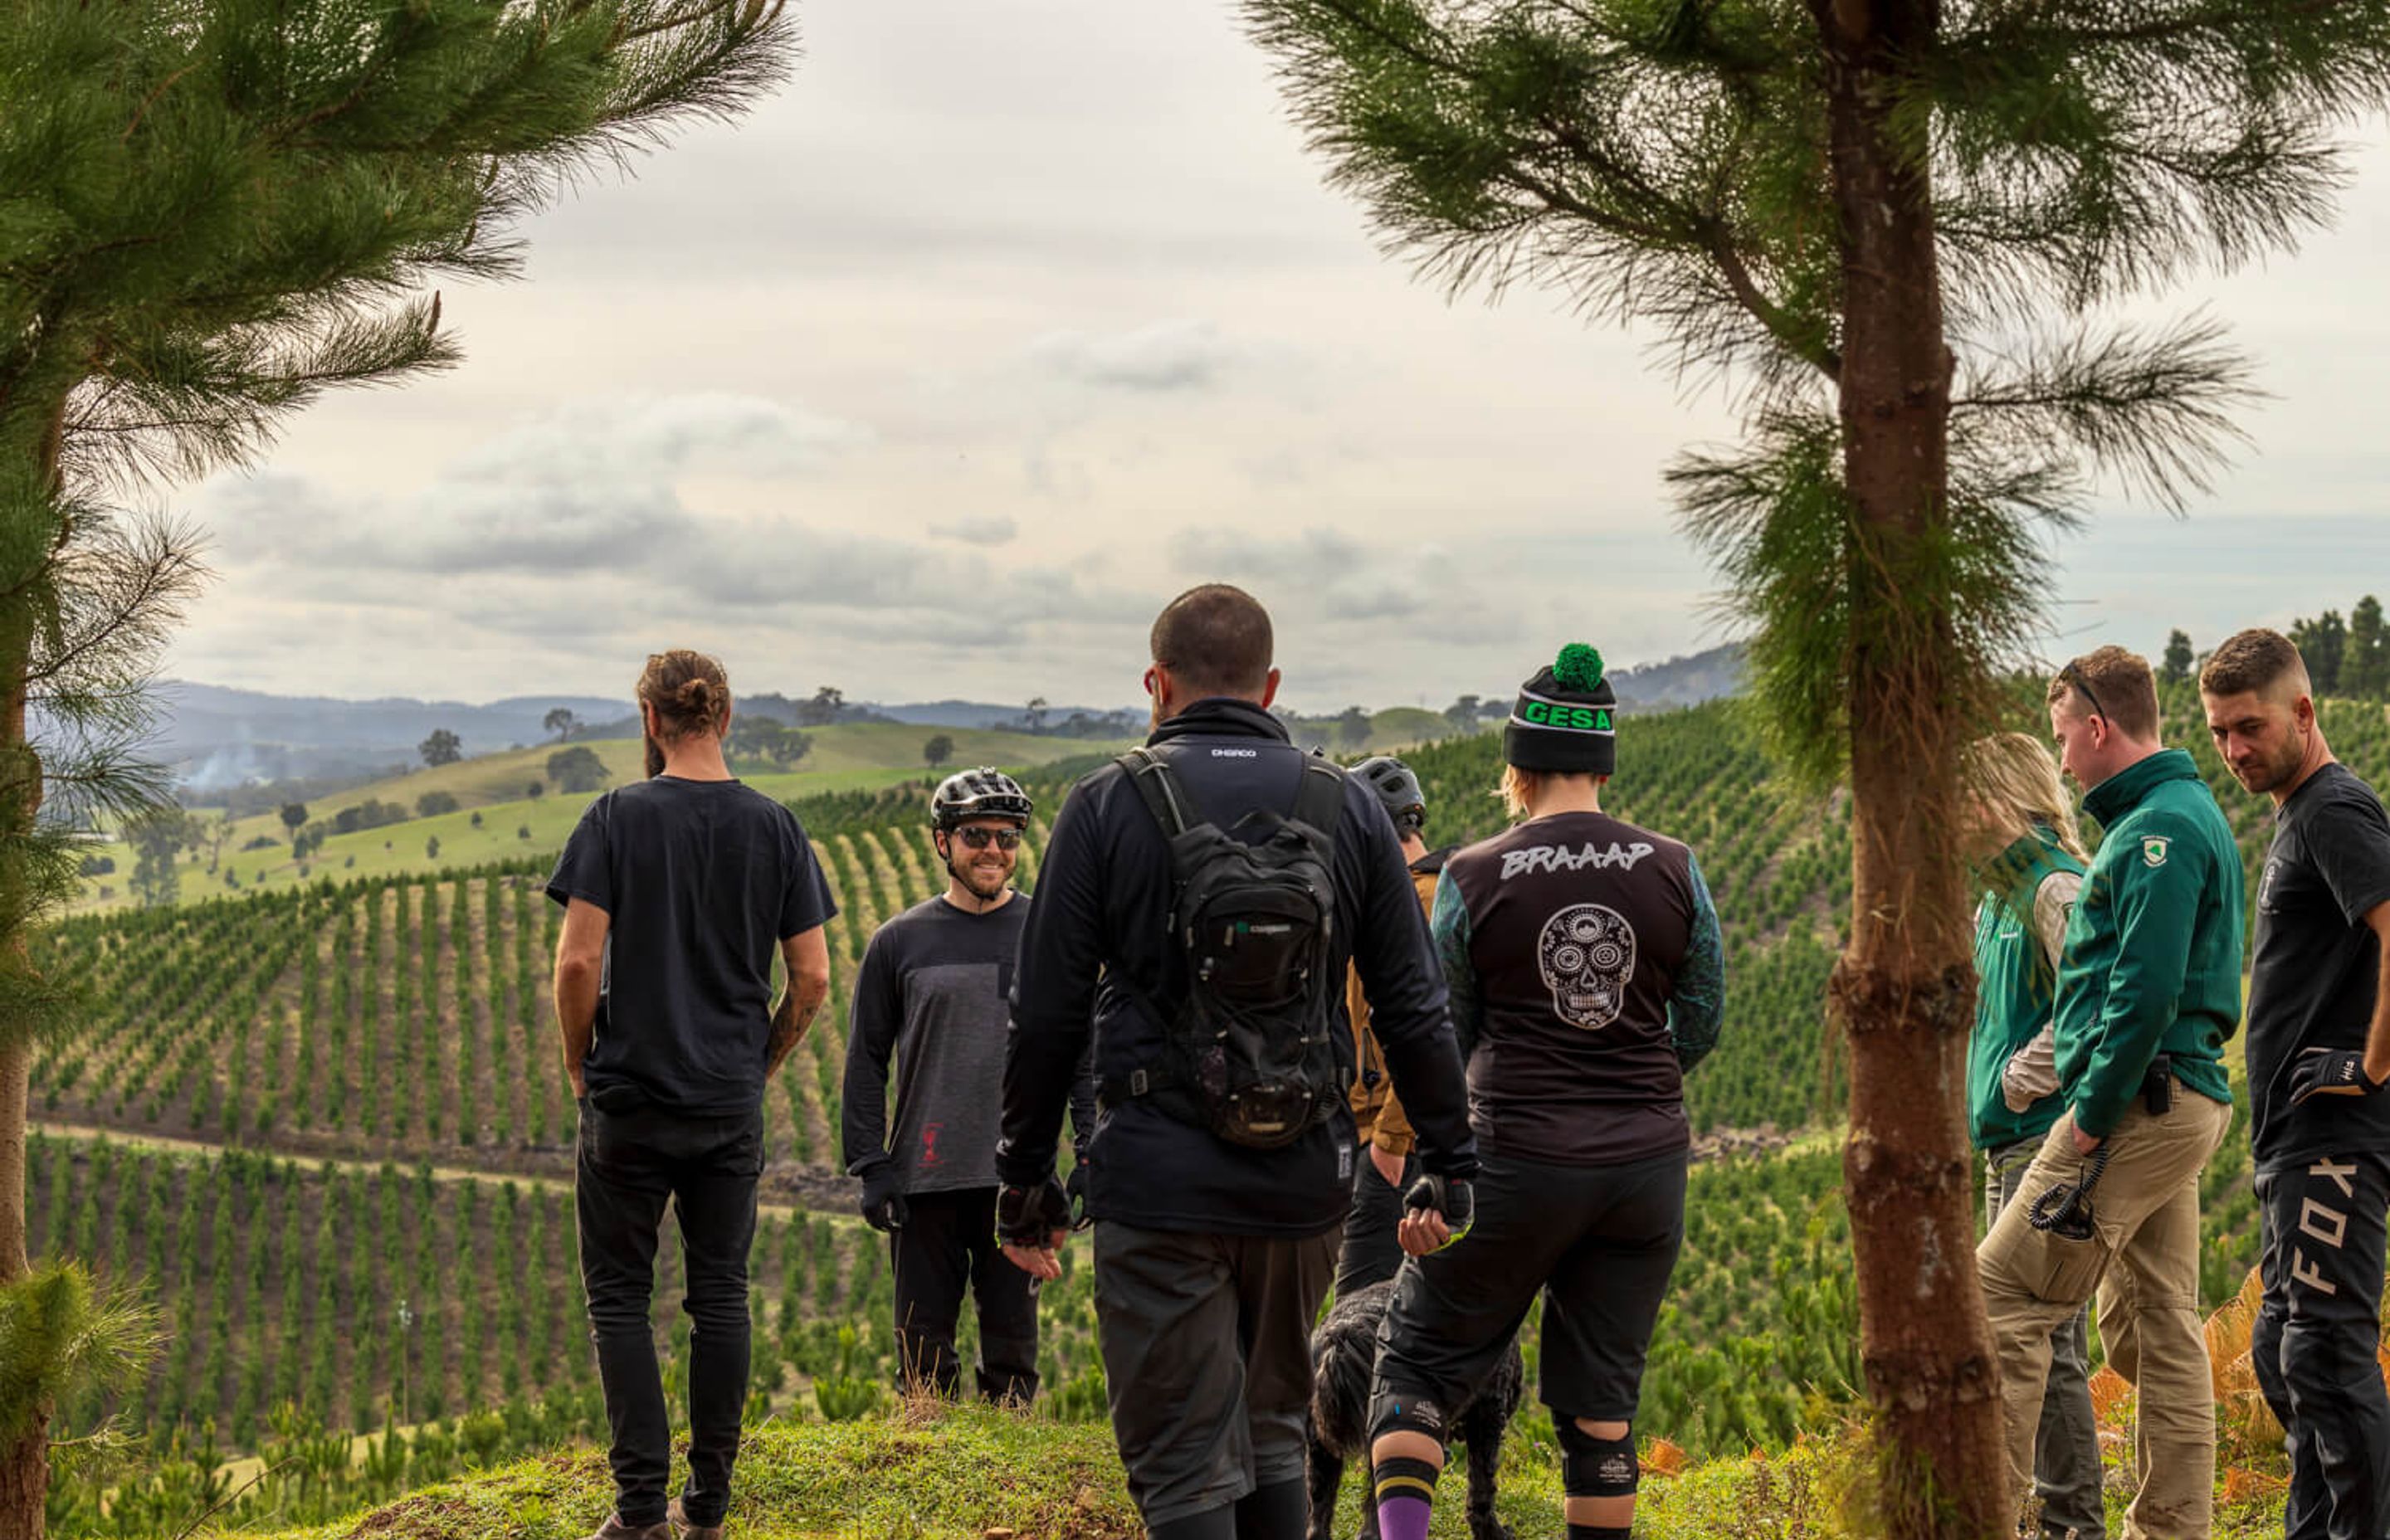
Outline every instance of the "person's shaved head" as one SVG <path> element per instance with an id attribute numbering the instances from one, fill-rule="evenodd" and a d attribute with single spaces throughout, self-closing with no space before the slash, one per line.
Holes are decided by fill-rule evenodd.
<path id="1" fill-rule="evenodd" d="M 2296 646 L 2281 634 L 2263 627 L 2240 631 L 2217 648 L 2205 661 L 2200 675 L 2200 687 L 2204 695 L 2221 698 L 2254 693 L 2276 704 L 2287 704 L 2313 691 L 2308 673 Z"/>
<path id="2" fill-rule="evenodd" d="M 1151 661 L 1171 673 L 1185 701 L 1212 696 L 1258 699 L 1268 691 L 1275 639 L 1269 615 L 1253 597 L 1232 584 L 1208 584 L 1187 590 L 1165 606 L 1153 623 L 1150 638 Z"/>

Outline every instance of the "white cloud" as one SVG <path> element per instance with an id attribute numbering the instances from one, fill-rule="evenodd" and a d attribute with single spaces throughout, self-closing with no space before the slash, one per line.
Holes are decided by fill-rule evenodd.
<path id="1" fill-rule="evenodd" d="M 1019 523 L 1010 516 L 995 515 L 966 518 L 930 525 L 930 533 L 935 538 L 970 545 L 997 547 L 1011 544 L 1019 534 Z"/>
<path id="2" fill-rule="evenodd" d="M 1033 361 L 1053 375 L 1080 384 L 1147 391 L 1198 391 L 1216 384 L 1239 354 L 1213 323 L 1203 320 L 1181 319 L 1160 322 L 1124 332 L 1093 335 L 1075 331 L 1057 331 L 1039 338 L 1030 349 Z"/>

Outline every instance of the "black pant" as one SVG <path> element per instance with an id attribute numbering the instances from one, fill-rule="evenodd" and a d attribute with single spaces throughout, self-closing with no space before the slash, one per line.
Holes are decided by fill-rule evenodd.
<path id="1" fill-rule="evenodd" d="M 748 1262 L 756 1222 L 756 1190 L 765 1157 L 762 1110 L 726 1117 L 690 1118 L 650 1107 L 624 1112 L 602 1112 L 584 1098 L 581 1102 L 575 1191 L 582 1269 L 610 1432 L 610 1462 L 617 1488 L 616 1512 L 624 1524 L 640 1528 L 665 1521 L 671 1445 L 668 1416 L 649 1317 L 655 1258 L 665 1204 L 672 1200 L 681 1231 L 687 1282 L 684 1307 L 691 1319 L 687 1399 L 690 1474 L 682 1497 L 690 1522 L 718 1525 L 726 1512 L 750 1369 Z"/>
<path id="2" fill-rule="evenodd" d="M 980 1359 L 975 1374 L 981 1397 L 1026 1405 L 1037 1392 L 1037 1280 L 1003 1257 L 995 1231 L 996 1187 L 908 1195 L 906 1223 L 891 1236 L 896 1338 L 901 1373 L 907 1383 L 922 1383 L 949 1398 L 957 1392 L 960 1373 L 955 1336 L 966 1285 L 975 1298 L 980 1331 Z"/>
<path id="3" fill-rule="evenodd" d="M 1399 1180 L 1390 1185 L 1369 1159 L 1366 1146 L 1357 1154 L 1352 1204 L 1345 1220 L 1333 1285 L 1333 1295 L 1340 1300 L 1363 1288 L 1393 1278 L 1404 1256 L 1397 1234 L 1405 1192 L 1420 1173 L 1415 1155 L 1406 1157 Z"/>
<path id="4" fill-rule="evenodd" d="M 2390 1211 L 2390 1161 L 2377 1152 L 2306 1161 L 2257 1174 L 2254 1181 L 2260 1205 L 2262 1305 L 2253 1330 L 2252 1361 L 2266 1400 L 2286 1430 L 2292 1477 L 2285 1510 L 2285 1540 L 2382 1540 L 2390 1522 L 2382 1487 L 2390 1467 L 2390 1402 L 2376 1355 L 2379 1308 L 2384 1276 L 2385 1211 Z"/>

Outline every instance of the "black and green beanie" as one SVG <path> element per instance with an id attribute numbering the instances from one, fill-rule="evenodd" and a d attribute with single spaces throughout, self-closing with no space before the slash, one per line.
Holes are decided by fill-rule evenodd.
<path id="1" fill-rule="evenodd" d="M 1562 647 L 1555 661 L 1524 683 L 1504 730 L 1504 758 L 1509 764 L 1526 771 L 1607 776 L 1614 771 L 1616 699 L 1605 676 L 1604 663 L 1598 650 L 1579 642 Z"/>

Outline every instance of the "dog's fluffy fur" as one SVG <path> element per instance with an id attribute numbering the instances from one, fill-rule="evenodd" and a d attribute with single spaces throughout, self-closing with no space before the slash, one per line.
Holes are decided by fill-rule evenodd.
<path id="1" fill-rule="evenodd" d="M 1309 1540 L 1330 1540 L 1344 1462 L 1358 1457 L 1365 1474 L 1361 1540 L 1377 1540 L 1379 1530 L 1374 1484 L 1368 1481 L 1368 1403 L 1380 1327 L 1393 1292 L 1392 1281 L 1365 1287 L 1338 1301 L 1312 1336 L 1314 1387 L 1310 1410 L 1308 1460 Z M 1523 1398 L 1523 1365 L 1514 1336 L 1493 1377 L 1472 1402 L 1456 1411 L 1453 1433 L 1468 1449 L 1468 1517 L 1472 1540 L 1510 1540 L 1495 1513 L 1496 1479 L 1504 1431 Z"/>

